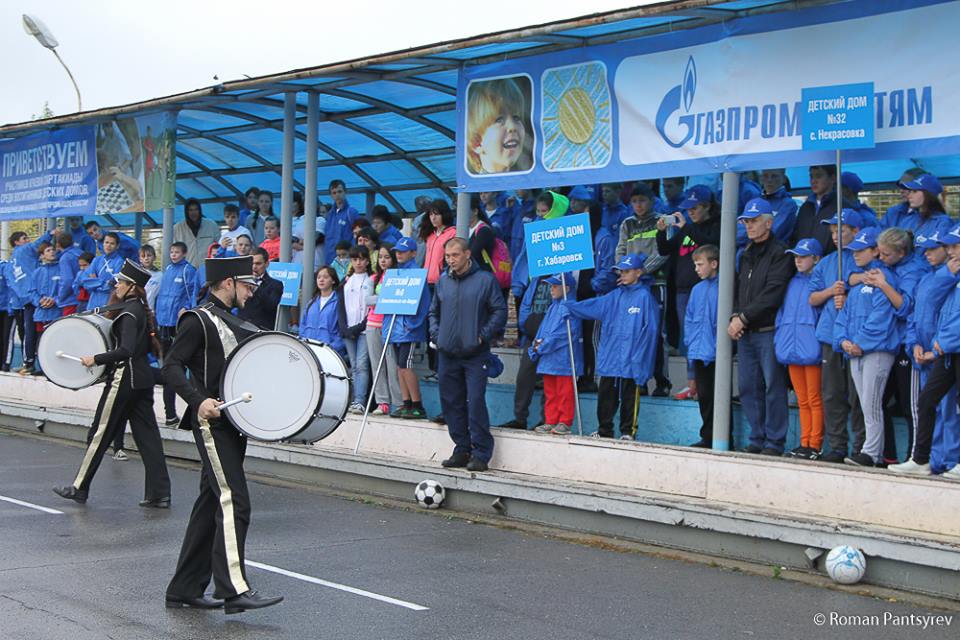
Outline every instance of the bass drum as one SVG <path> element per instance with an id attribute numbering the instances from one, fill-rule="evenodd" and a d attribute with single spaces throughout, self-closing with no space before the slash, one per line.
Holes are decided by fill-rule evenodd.
<path id="1" fill-rule="evenodd" d="M 262 441 L 312 443 L 329 436 L 344 421 L 352 394 L 348 370 L 341 356 L 332 348 L 322 343 L 298 339 L 282 332 L 261 332 L 243 341 L 227 358 L 220 385 L 222 400 L 227 401 L 240 397 L 247 392 L 254 394 L 252 401 L 235 405 L 223 410 L 231 423 L 246 436 Z"/>
<path id="2" fill-rule="evenodd" d="M 114 341 L 111 331 L 112 321 L 105 317 L 91 313 L 89 314 L 75 314 L 55 320 L 41 333 L 37 347 L 37 357 L 44 375 L 53 383 L 68 389 L 78 390 L 100 382 L 105 376 L 106 366 L 98 365 L 88 369 L 74 359 L 63 357 L 67 355 L 77 357 L 103 353 L 114 349 Z"/>

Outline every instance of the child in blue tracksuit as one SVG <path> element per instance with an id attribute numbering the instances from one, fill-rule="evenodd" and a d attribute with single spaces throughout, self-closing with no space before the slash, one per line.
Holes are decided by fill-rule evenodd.
<path id="1" fill-rule="evenodd" d="M 7 283 L 9 264 L 7 261 L 0 261 L 0 371 L 9 371 L 9 366 L 8 357 L 10 353 L 9 348 L 12 336 L 13 320 L 12 314 L 10 311 L 10 288 Z"/>
<path id="2" fill-rule="evenodd" d="M 62 313 L 57 303 L 59 293 L 61 276 L 55 246 L 45 243 L 40 246 L 41 262 L 32 274 L 30 289 L 30 300 L 35 309 L 33 317 L 38 342 L 40 336 L 47 325 L 51 322 L 61 317 Z M 39 362 L 36 362 L 36 370 L 40 371 Z"/>
<path id="3" fill-rule="evenodd" d="M 916 310 L 912 321 L 909 342 L 915 342 L 912 356 L 929 369 L 917 402 L 916 434 L 911 458 L 905 463 L 888 467 L 890 471 L 900 474 L 925 476 L 931 473 L 931 450 L 940 409 L 945 428 L 951 422 L 949 438 L 953 443 L 957 442 L 956 398 L 960 384 L 960 224 L 942 235 L 938 232 L 933 235 L 933 241 L 946 245 L 947 262 L 924 280 L 917 293 Z M 942 478 L 960 481 L 960 465 L 955 465 L 942 474 Z M 935 331 L 930 335 L 931 319 L 939 308 Z M 948 467 L 953 461 L 944 459 L 941 464 Z M 928 247 L 926 252 L 937 251 L 935 247 Z M 933 291 L 927 301 L 927 290 Z M 944 434 L 944 445 L 949 440 Z M 952 458 L 956 459 L 955 447 Z"/>
<path id="4" fill-rule="evenodd" d="M 816 331 L 816 337 L 821 346 L 821 394 L 824 413 L 824 431 L 830 450 L 819 458 L 825 462 L 843 463 L 849 449 L 848 418 L 853 437 L 853 449 L 855 453 L 862 448 L 865 431 L 863 415 L 857 394 L 850 381 L 849 364 L 843 353 L 834 349 L 833 340 L 836 317 L 851 284 L 850 278 L 860 271 L 848 246 L 864 224 L 859 213 L 850 209 L 843 209 L 843 224 L 839 226 L 836 216 L 820 223 L 829 225 L 834 245 L 844 247 L 841 255 L 836 250 L 823 257 L 813 269 L 809 282 L 809 301 L 811 306 L 821 309 Z M 842 258 L 842 278 L 838 273 L 838 262 Z"/>
<path id="5" fill-rule="evenodd" d="M 913 406 L 916 407 L 919 397 L 919 389 L 925 385 L 937 357 L 933 346 L 938 320 L 944 303 L 957 284 L 960 271 L 960 260 L 948 265 L 946 249 L 942 242 L 938 231 L 930 237 L 919 236 L 916 240 L 916 251 L 923 254 L 933 271 L 919 282 L 914 293 L 913 311 L 908 322 L 905 343 L 915 372 L 919 379 L 919 386 L 914 386 Z M 952 388 L 937 407 L 935 431 L 918 439 L 917 432 L 919 426 L 915 419 L 913 445 L 909 458 L 904 464 L 889 465 L 888 470 L 894 473 L 909 475 L 925 475 L 942 472 L 956 465 L 960 456 L 960 422 L 957 409 L 957 388 Z M 917 451 L 917 439 L 932 443 L 922 451 Z"/>
<path id="6" fill-rule="evenodd" d="M 320 342 L 332 347 L 346 359 L 347 354 L 345 346 L 339 332 L 338 315 L 338 290 L 340 283 L 336 270 L 329 266 L 319 268 L 316 277 L 317 289 L 315 295 L 307 304 L 303 312 L 299 326 L 299 337 Z"/>
<path id="7" fill-rule="evenodd" d="M 391 417 L 414 419 L 424 419 L 428 416 L 423 406 L 418 379 L 413 367 L 417 344 L 427 342 L 428 316 L 431 304 L 429 287 L 424 286 L 416 314 L 400 316 L 384 315 L 382 330 L 385 342 L 390 332 L 389 344 L 393 345 L 396 357 L 403 405 L 392 412 Z M 419 268 L 415 261 L 417 249 L 416 241 L 409 237 L 402 237 L 394 247 L 399 270 Z M 390 323 L 395 323 L 391 334 Z"/>
<path id="8" fill-rule="evenodd" d="M 864 413 L 865 441 L 860 451 L 844 459 L 846 463 L 859 466 L 874 466 L 882 461 L 883 437 L 883 392 L 901 341 L 893 306 L 888 298 L 876 286 L 862 282 L 852 288 L 842 310 L 837 317 L 834 333 L 834 348 L 843 351 L 850 360 L 850 372 Z M 849 246 L 857 265 L 864 271 L 879 270 L 887 282 L 894 286 L 898 285 L 896 277 L 879 259 L 877 244 L 880 227 L 869 227 L 860 231 Z"/>
<path id="9" fill-rule="evenodd" d="M 823 438 L 823 407 L 821 397 L 821 348 L 816 336 L 816 330 L 821 308 L 810 305 L 809 296 L 811 274 L 822 254 L 822 245 L 814 238 L 807 238 L 799 241 L 794 248 L 786 251 L 794 255 L 797 272 L 788 285 L 786 296 L 776 318 L 774 343 L 777 360 L 787 367 L 798 400 L 800 423 L 800 445 L 785 456 L 814 460 L 819 459 Z"/>
<path id="10" fill-rule="evenodd" d="M 591 299 L 564 303 L 565 314 L 582 319 L 601 320 L 601 329 L 596 361 L 596 373 L 600 376 L 597 411 L 599 437 L 614 437 L 613 420 L 619 404 L 621 440 L 635 440 L 639 402 L 639 385 L 643 385 L 652 376 L 659 332 L 659 308 L 650 290 L 652 278 L 646 276 L 643 266 L 648 256 L 641 253 L 624 255 L 615 267 L 619 272 L 619 284 L 611 293 Z"/>
<path id="11" fill-rule="evenodd" d="M 699 440 L 690 446 L 700 448 L 713 448 L 713 418 L 717 324 L 719 249 L 714 245 L 706 244 L 697 248 L 692 255 L 695 270 L 701 281 L 691 289 L 684 316 L 683 338 L 687 353 L 687 361 L 693 364 L 697 393 L 697 397 L 702 423 Z"/>
<path id="12" fill-rule="evenodd" d="M 544 413 L 544 424 L 537 426 L 535 432 L 569 436 L 575 415 L 575 399 L 572 375 L 581 376 L 583 369 L 583 342 L 581 321 L 570 319 L 570 326 L 576 372 L 571 372 L 570 352 L 568 344 L 567 321 L 563 318 L 562 305 L 565 286 L 568 296 L 574 288 L 575 280 L 571 272 L 548 277 L 545 282 L 550 285 L 551 301 L 528 352 L 530 360 L 536 363 L 536 371 L 543 376 L 545 402 Z"/>
<path id="13" fill-rule="evenodd" d="M 154 308 L 161 347 L 164 353 L 170 350 L 175 336 L 178 319 L 182 311 L 192 309 L 195 305 L 200 284 L 197 270 L 186 257 L 187 245 L 180 241 L 171 243 L 169 251 L 170 262 L 163 271 L 158 289 Z M 176 393 L 171 385 L 164 385 L 163 396 L 166 426 L 176 426 L 179 421 L 176 414 Z"/>
<path id="14" fill-rule="evenodd" d="M 125 259 L 118 249 L 119 243 L 119 235 L 113 232 L 109 232 L 104 236 L 103 243 L 104 254 L 96 257 L 91 266 L 86 272 L 82 281 L 83 287 L 91 294 L 88 303 L 88 309 L 106 306 L 114 286 L 116 274 L 119 274 Z"/>

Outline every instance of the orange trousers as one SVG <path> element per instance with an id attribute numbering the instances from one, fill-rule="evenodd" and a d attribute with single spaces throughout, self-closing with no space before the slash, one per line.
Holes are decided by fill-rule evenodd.
<path id="1" fill-rule="evenodd" d="M 824 414 L 821 393 L 821 369 L 819 364 L 815 365 L 789 365 L 789 375 L 798 399 L 800 427 L 800 446 L 820 450 L 823 442 L 824 424 Z"/>

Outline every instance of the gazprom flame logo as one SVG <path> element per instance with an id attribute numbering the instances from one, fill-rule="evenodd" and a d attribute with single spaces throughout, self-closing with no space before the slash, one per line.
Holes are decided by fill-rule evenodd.
<path id="1" fill-rule="evenodd" d="M 656 128 L 666 143 L 675 148 L 680 148 L 690 140 L 694 133 L 695 115 L 690 113 L 695 95 L 697 84 L 697 69 L 694 59 L 690 55 L 685 69 L 681 84 L 677 85 L 667 92 L 658 109 L 656 117 Z M 679 128 L 686 128 L 680 140 L 675 140 L 666 132 L 666 127 L 675 113 L 681 109 L 681 104 L 685 114 L 678 117 Z"/>

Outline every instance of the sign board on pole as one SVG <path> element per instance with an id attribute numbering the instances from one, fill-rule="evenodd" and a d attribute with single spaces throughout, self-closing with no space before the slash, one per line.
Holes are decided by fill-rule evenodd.
<path id="1" fill-rule="evenodd" d="M 875 99 L 873 82 L 804 88 L 801 92 L 801 113 L 803 150 L 836 150 L 866 148 L 874 148 L 875 114 Z"/>
<path id="2" fill-rule="evenodd" d="M 525 250 L 527 255 L 529 274 L 531 278 L 568 271 L 594 268 L 593 242 L 588 214 L 575 214 L 547 220 L 532 222 L 524 225 L 525 241 Z"/>
<path id="3" fill-rule="evenodd" d="M 295 306 L 299 304 L 300 283 L 302 272 L 302 264 L 298 263 L 290 263 L 270 262 L 267 271 L 270 277 L 280 281 L 283 285 L 283 293 L 281 299 L 280 304 L 284 306 Z"/>
<path id="4" fill-rule="evenodd" d="M 418 310 L 423 290 L 427 283 L 427 269 L 392 269 L 387 271 L 378 295 L 378 300 L 375 310 L 377 314 L 392 315 L 415 315 Z"/>

